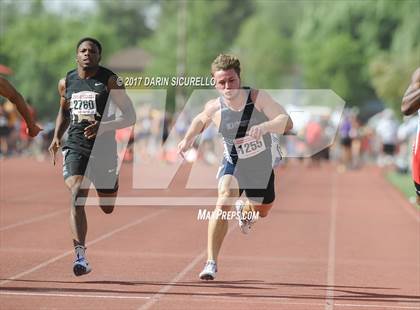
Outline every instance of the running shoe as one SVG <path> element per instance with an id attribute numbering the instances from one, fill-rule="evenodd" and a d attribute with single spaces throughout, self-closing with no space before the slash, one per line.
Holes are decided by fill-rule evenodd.
<path id="1" fill-rule="evenodd" d="M 238 222 L 240 229 L 243 234 L 248 234 L 250 231 L 254 222 L 256 221 L 248 219 L 245 218 L 243 210 L 245 205 L 243 201 L 241 200 L 237 200 L 235 204 L 235 208 L 237 213 Z"/>
<path id="2" fill-rule="evenodd" d="M 207 261 L 205 266 L 201 273 L 199 274 L 199 278 L 202 280 L 214 280 L 217 272 L 217 266 L 215 261 L 210 260 L 208 261 Z"/>
<path id="3" fill-rule="evenodd" d="M 73 271 L 75 276 L 79 276 L 84 275 L 90 273 L 92 269 L 91 268 L 88 262 L 84 256 L 78 256 L 73 265 Z"/>

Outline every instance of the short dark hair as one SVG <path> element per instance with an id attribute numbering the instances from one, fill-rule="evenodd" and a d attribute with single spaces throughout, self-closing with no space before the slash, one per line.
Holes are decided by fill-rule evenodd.
<path id="1" fill-rule="evenodd" d="M 102 48 L 101 43 L 97 40 L 91 37 L 85 37 L 81 39 L 80 39 L 77 44 L 76 49 L 76 53 L 78 49 L 83 42 L 87 41 L 91 42 L 97 46 L 100 55 L 102 51 Z"/>

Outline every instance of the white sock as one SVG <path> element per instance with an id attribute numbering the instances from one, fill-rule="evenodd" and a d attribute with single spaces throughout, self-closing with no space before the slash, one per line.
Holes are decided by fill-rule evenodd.
<path id="1" fill-rule="evenodd" d="M 86 249 L 85 247 L 81 245 L 77 245 L 76 247 L 75 245 L 75 251 L 76 257 L 77 259 L 84 258 L 85 256 L 85 249 Z"/>

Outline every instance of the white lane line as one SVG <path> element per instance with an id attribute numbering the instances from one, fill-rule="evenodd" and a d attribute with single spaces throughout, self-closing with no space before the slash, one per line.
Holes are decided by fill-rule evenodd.
<path id="1" fill-rule="evenodd" d="M 334 173 L 332 177 L 331 193 L 330 216 L 330 223 L 329 242 L 328 257 L 327 282 L 327 286 L 325 310 L 332 310 L 334 307 L 334 294 L 333 287 L 335 283 L 335 256 L 336 234 L 336 229 L 337 203 L 337 173 Z"/>
<path id="2" fill-rule="evenodd" d="M 243 303 L 246 301 L 252 303 L 272 303 L 284 305 L 296 305 L 319 306 L 325 305 L 322 303 L 294 302 L 288 302 L 288 298 L 258 297 L 239 297 L 217 296 L 211 295 L 213 296 L 193 296 L 193 299 L 199 300 L 202 299 L 210 299 L 214 302 L 223 302 L 227 301 L 230 303 L 234 302 L 239 303 Z M 32 296 L 61 297 L 88 298 L 120 299 L 151 299 L 151 296 L 136 296 L 114 295 L 75 294 L 53 293 L 19 292 L 4 290 L 0 290 L 0 295 L 9 296 Z M 346 307 L 369 308 L 396 309 L 419 309 L 419 307 L 415 306 L 383 305 L 371 304 L 345 304 L 335 303 L 335 306 Z M 173 300 L 185 300 L 186 298 L 178 297 L 174 297 Z M 188 300 L 191 300 L 189 296 Z"/>
<path id="3" fill-rule="evenodd" d="M 82 294 L 75 294 L 53 293 L 43 293 L 21 292 L 17 292 L 4 290 L 0 291 L 0 295 L 11 296 L 9 295 L 26 296 L 32 296 L 53 297 L 64 297 L 69 298 L 67 297 L 84 298 L 93 298 L 114 299 L 150 299 L 150 296 L 135 296 L 113 295 L 104 295 Z"/>
<path id="4" fill-rule="evenodd" d="M 235 297 L 225 296 L 215 296 L 213 292 L 199 292 L 202 294 L 211 294 L 211 296 L 195 296 L 192 294 L 193 299 L 199 300 L 202 299 L 210 299 L 214 302 L 224 302 L 226 301 L 230 303 L 236 302 L 237 303 L 245 303 L 243 302 L 252 303 L 273 303 L 283 305 L 299 305 L 316 306 L 320 306 L 325 305 L 324 303 L 310 302 L 296 302 L 290 301 L 290 297 L 265 297 L 261 296 L 255 297 L 245 297 L 239 296 Z M 419 307 L 413 306 L 392 305 L 364 304 L 359 304 L 339 303 L 335 302 L 334 306 L 347 307 L 367 308 L 390 309 L 419 309 Z M 178 300 L 188 299 L 181 297 L 177 296 L 175 297 L 171 297 L 171 299 Z M 190 300 L 191 296 L 187 298 Z"/>
<path id="5" fill-rule="evenodd" d="M 204 258 L 206 254 L 206 250 L 204 251 L 203 251 L 190 262 L 181 272 L 177 274 L 177 276 L 172 279 L 169 284 L 166 285 L 162 288 L 155 294 L 152 297 L 148 302 L 139 308 L 137 309 L 141 310 L 145 310 L 148 309 L 152 306 L 167 292 L 179 281 L 193 268 L 194 268 L 197 263 L 204 259 Z"/>
<path id="6" fill-rule="evenodd" d="M 207 253 L 207 248 L 204 250 L 193 259 L 185 268 L 172 279 L 171 280 L 168 284 L 163 287 L 155 294 L 152 297 L 148 302 L 141 306 L 138 310 L 144 310 L 149 309 L 158 301 L 163 297 L 166 292 L 167 292 L 179 281 L 192 269 L 196 266 L 195 265 L 204 259 Z M 237 226 L 238 225 L 233 225 L 228 231 L 225 237 L 226 238 Z"/>
<path id="7" fill-rule="evenodd" d="M 60 211 L 56 211 L 46 214 L 36 217 L 18 222 L 14 224 L 12 224 L 2 227 L 0 227 L 0 232 L 4 231 L 21 226 L 44 220 L 58 215 L 62 213 L 69 212 L 69 210 L 58 210 Z"/>
<path id="8" fill-rule="evenodd" d="M 303 302 L 293 301 L 287 297 L 266 297 L 260 296 L 256 297 L 234 296 L 236 297 L 226 296 L 217 296 L 214 291 L 212 292 L 199 292 L 193 293 L 187 297 L 175 296 L 170 296 L 170 299 L 174 301 L 181 301 L 185 300 L 187 302 L 193 300 L 199 301 L 205 299 L 211 299 L 212 304 L 217 302 L 221 303 L 225 302 L 236 303 L 264 304 L 289 305 L 307 305 L 309 310 L 311 306 L 322 306 L 326 304 L 318 302 Z M 391 309 L 419 309 L 419 307 L 413 306 L 392 305 L 374 304 L 351 304 L 335 303 L 335 306 L 347 307 L 366 308 Z M 208 296 L 202 295 L 198 296 L 194 294 L 209 294 Z"/>
<path id="9" fill-rule="evenodd" d="M 419 306 L 408 306 L 388 305 L 384 305 L 364 304 L 345 304 L 335 303 L 335 306 L 344 307 L 350 307 L 369 308 L 388 309 L 420 309 Z"/>
<path id="10" fill-rule="evenodd" d="M 199 207 L 210 207 L 216 205 L 218 197 L 210 197 L 206 196 L 202 197 L 197 196 L 189 197 L 182 197 L 178 196 L 168 197 L 157 196 L 141 197 L 126 197 L 120 196 L 116 198 L 102 198 L 103 203 L 115 203 L 115 205 L 120 206 L 134 207 L 143 206 L 154 206 L 177 207 L 192 207 L 190 206 Z M 76 204 L 82 204 L 86 206 L 98 206 L 98 197 L 89 197 L 85 198 L 79 197 L 76 202 Z M 234 205 L 237 200 L 237 197 L 228 200 L 226 203 Z"/>
<path id="11" fill-rule="evenodd" d="M 168 210 L 160 210 L 153 213 L 122 226 L 122 227 L 115 229 L 87 243 L 86 246 L 90 246 L 101 241 L 110 237 L 115 234 L 132 227 L 150 219 Z M 32 268 L 22 272 L 7 279 L 0 282 L 0 285 L 3 285 L 17 279 L 36 271 L 53 263 L 69 255 L 74 253 L 74 250 L 69 250 L 69 251 L 54 257 Z"/>

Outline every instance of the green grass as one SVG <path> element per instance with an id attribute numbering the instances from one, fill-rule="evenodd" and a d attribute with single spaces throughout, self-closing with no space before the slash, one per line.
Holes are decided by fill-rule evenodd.
<path id="1" fill-rule="evenodd" d="M 406 199 L 410 199 L 410 197 L 415 197 L 415 191 L 414 184 L 413 182 L 410 174 L 401 174 L 394 171 L 393 171 L 386 173 L 386 177 L 388 181 L 392 184 L 399 190 L 408 198 Z M 420 206 L 414 204 L 417 209 L 420 209 Z"/>

